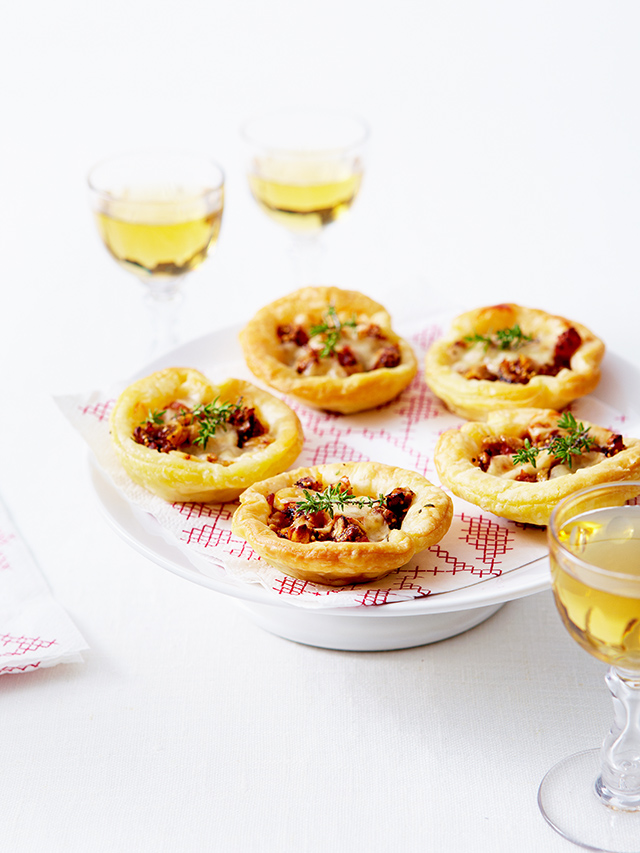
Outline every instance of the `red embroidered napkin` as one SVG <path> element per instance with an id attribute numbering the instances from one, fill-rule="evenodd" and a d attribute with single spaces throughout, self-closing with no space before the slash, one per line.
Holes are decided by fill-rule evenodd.
<path id="1" fill-rule="evenodd" d="M 0 675 L 20 673 L 53 666 L 59 663 L 82 662 L 81 650 L 89 648 L 64 609 L 54 600 L 44 578 L 24 542 L 12 522 L 4 505 L 0 501 Z"/>

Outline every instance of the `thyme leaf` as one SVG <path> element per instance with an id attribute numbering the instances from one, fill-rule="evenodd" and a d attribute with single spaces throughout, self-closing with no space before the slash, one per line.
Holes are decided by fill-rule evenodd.
<path id="1" fill-rule="evenodd" d="M 363 497 L 358 497 L 344 490 L 343 484 L 338 483 L 327 486 L 322 492 L 318 492 L 302 489 L 305 498 L 296 502 L 295 511 L 300 514 L 312 513 L 324 510 L 333 518 L 337 510 L 342 512 L 348 504 L 359 507 L 370 506 L 385 506 L 386 498 L 382 493 L 377 498 Z"/>
<path id="2" fill-rule="evenodd" d="M 514 452 L 512 459 L 513 465 L 517 465 L 530 463 L 535 469 L 536 465 L 536 459 L 542 448 L 536 446 L 531 444 L 530 440 L 527 437 L 524 442 L 524 447 L 519 449 L 515 454 Z"/>
<path id="3" fill-rule="evenodd" d="M 167 410 L 163 409 L 161 410 L 149 410 L 146 419 L 141 422 L 141 425 L 150 423 L 152 424 L 159 425 L 163 423 L 163 417 Z"/>
<path id="4" fill-rule="evenodd" d="M 555 459 L 571 468 L 574 456 L 578 456 L 590 450 L 596 442 L 593 438 L 588 435 L 589 428 L 584 426 L 582 422 L 578 423 L 571 412 L 564 412 L 557 422 L 557 426 L 568 433 L 564 435 L 554 435 L 546 445 L 542 446 L 532 445 L 527 437 L 524 442 L 524 447 L 519 449 L 512 457 L 513 465 L 517 465 L 530 463 L 535 469 L 536 466 L 536 458 L 541 451 L 546 449 Z"/>
<path id="5" fill-rule="evenodd" d="M 487 336 L 476 333 L 472 335 L 465 336 L 464 340 L 468 342 L 475 343 L 481 342 L 485 344 L 485 352 L 492 345 L 501 350 L 517 349 L 525 343 L 534 339 L 532 336 L 524 334 L 518 323 L 512 327 L 506 328 L 498 330 L 492 335 Z"/>
<path id="6" fill-rule="evenodd" d="M 333 355 L 336 347 L 340 339 L 342 328 L 347 326 L 354 327 L 357 325 L 355 315 L 353 315 L 351 320 L 345 321 L 340 321 L 334 305 L 330 305 L 324 317 L 324 322 L 311 327 L 309 331 L 310 338 L 319 335 L 326 335 L 323 347 L 319 353 L 320 357 L 325 357 Z"/>
<path id="7" fill-rule="evenodd" d="M 559 461 L 572 467 L 573 456 L 579 456 L 590 449 L 597 442 L 587 434 L 589 427 L 585 428 L 582 422 L 578 423 L 571 412 L 565 412 L 558 421 L 559 427 L 568 431 L 568 435 L 563 436 L 559 435 L 554 435 L 548 446 L 548 450 Z"/>
<path id="8" fill-rule="evenodd" d="M 211 403 L 198 405 L 194 408 L 192 413 L 197 423 L 199 433 L 193 444 L 201 445 L 204 449 L 210 437 L 214 436 L 218 427 L 226 429 L 226 426 L 231 416 L 241 408 L 242 398 L 236 403 L 229 403 L 229 402 L 218 404 L 219 396 L 217 396 Z"/>

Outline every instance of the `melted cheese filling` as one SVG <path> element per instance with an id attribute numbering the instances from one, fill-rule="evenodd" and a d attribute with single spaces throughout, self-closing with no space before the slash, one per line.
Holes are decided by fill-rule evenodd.
<path id="1" fill-rule="evenodd" d="M 616 435 L 607 428 L 591 424 L 588 428 L 588 436 L 593 442 L 593 448 L 571 456 L 571 467 L 560 460 L 545 448 L 557 432 L 557 423 L 552 419 L 541 419 L 530 422 L 527 431 L 519 437 L 522 443 L 523 438 L 527 438 L 536 446 L 541 448 L 536 458 L 535 465 L 528 463 L 514 465 L 512 453 L 496 454 L 491 456 L 486 473 L 503 479 L 516 480 L 521 479 L 541 481 L 572 474 L 581 469 L 595 466 L 607 458 L 606 448 L 611 447 L 610 442 Z"/>
<path id="2" fill-rule="evenodd" d="M 334 511 L 334 517 L 329 519 L 327 527 L 330 528 L 335 518 L 342 516 L 356 520 L 362 527 L 370 542 L 376 542 L 383 541 L 389 536 L 390 530 L 381 513 L 377 512 L 369 506 L 360 507 L 356 504 L 346 503 L 343 511 Z M 283 511 L 292 504 L 294 505 L 305 498 L 304 492 L 296 487 L 288 487 L 275 493 L 273 508 Z"/>
<path id="3" fill-rule="evenodd" d="M 522 465 L 514 465 L 512 455 L 497 455 L 492 457 L 486 473 L 503 479 L 516 480 L 523 475 L 534 478 L 539 481 L 550 479 L 574 473 L 579 469 L 592 467 L 603 461 L 607 457 L 600 451 L 589 451 L 578 456 L 573 456 L 571 467 L 564 463 L 560 463 L 554 456 L 544 449 L 536 459 L 536 464 L 535 468 L 529 463 Z"/>
<path id="4" fill-rule="evenodd" d="M 322 357 L 318 356 L 318 360 L 309 360 L 308 366 L 302 371 L 305 376 L 322 376 L 344 378 L 355 372 L 368 372 L 373 370 L 379 353 L 390 342 L 381 330 L 381 337 L 367 335 L 366 331 L 371 325 L 367 322 L 358 322 L 356 327 L 342 326 L 339 339 L 336 345 L 337 350 L 347 345 L 357 360 L 358 365 L 344 367 L 335 355 Z M 295 369 L 298 363 L 307 357 L 309 346 L 319 354 L 325 346 L 325 333 L 309 337 L 308 345 L 298 347 L 293 341 L 286 341 L 281 343 L 285 356 L 285 363 Z M 315 324 L 305 315 L 297 315 L 293 321 L 293 325 L 302 326 L 306 331 Z"/>
<path id="5" fill-rule="evenodd" d="M 216 462 L 223 465 L 230 465 L 241 456 L 246 456 L 260 451 L 275 440 L 268 429 L 264 434 L 248 439 L 242 447 L 238 446 L 239 436 L 236 428 L 228 424 L 223 424 L 217 427 L 214 435 L 209 437 L 205 446 L 193 443 L 198 435 L 197 422 L 189 427 L 191 441 L 186 442 L 179 447 L 169 452 L 178 454 L 185 458 L 197 461 L 208 462 Z M 196 401 L 177 400 L 172 403 L 172 408 L 168 408 L 161 419 L 165 425 L 169 425 L 178 419 L 181 410 L 173 408 L 173 406 L 182 407 L 190 412 L 200 403 Z"/>
<path id="6" fill-rule="evenodd" d="M 223 465 L 232 463 L 241 456 L 257 452 L 273 441 L 267 433 L 260 436 L 249 439 L 242 447 L 238 447 L 238 433 L 235 428 L 227 425 L 216 429 L 215 435 L 209 438 L 204 448 L 200 445 L 188 445 L 188 451 L 178 450 L 174 452 L 182 453 L 186 457 L 202 461 L 211 461 L 208 457 L 212 456 L 216 457 L 215 461 Z"/>
<path id="7" fill-rule="evenodd" d="M 449 365 L 456 371 L 464 374 L 473 369 L 484 365 L 494 374 L 499 373 L 499 366 L 505 359 L 513 363 L 521 354 L 541 365 L 553 361 L 556 343 L 560 335 L 570 327 L 559 319 L 550 318 L 542 330 L 538 330 L 532 341 L 526 341 L 513 349 L 502 349 L 493 343 L 488 346 L 483 342 L 465 342 L 452 344 L 449 350 L 450 358 Z"/>

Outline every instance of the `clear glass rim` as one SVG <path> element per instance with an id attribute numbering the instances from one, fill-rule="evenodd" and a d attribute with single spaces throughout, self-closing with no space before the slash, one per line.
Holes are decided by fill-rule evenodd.
<path id="1" fill-rule="evenodd" d="M 574 501 L 595 492 L 611 490 L 618 487 L 637 488 L 640 494 L 640 480 L 619 480 L 608 483 L 601 483 L 578 491 L 566 497 L 556 505 L 551 514 L 548 525 L 548 537 L 552 539 L 554 546 L 576 565 L 597 575 L 634 584 L 634 576 L 609 570 L 584 560 L 571 551 L 560 541 L 558 533 L 557 520 L 563 509 Z M 640 588 L 640 576 L 636 576 L 635 580 Z M 611 504 L 613 508 L 622 504 Z M 606 508 L 605 504 L 602 508 Z"/>
<path id="2" fill-rule="evenodd" d="M 217 173 L 216 181 L 211 182 L 201 191 L 180 199 L 186 201 L 204 198 L 212 193 L 222 191 L 225 184 L 225 173 L 221 165 L 215 160 L 205 154 L 189 151 L 166 149 L 136 149 L 104 157 L 95 163 L 89 170 L 86 176 L 87 185 L 92 195 L 108 201 L 119 201 L 119 196 L 105 188 L 98 185 L 95 179 L 96 174 L 104 167 L 110 164 L 130 159 L 169 158 L 182 159 L 186 161 L 199 162 L 213 168 Z M 134 202 L 141 207 L 148 204 L 155 205 L 175 205 L 175 200 L 163 198 L 149 198 Z"/>
<path id="3" fill-rule="evenodd" d="M 269 144 L 250 132 L 251 127 L 263 121 L 283 117 L 292 117 L 296 115 L 305 115 L 317 117 L 337 118 L 353 122 L 354 126 L 359 126 L 360 132 L 343 145 L 329 146 L 321 146 L 307 152 L 295 152 L 300 156 L 312 156 L 319 153 L 337 155 L 348 153 L 365 145 L 371 134 L 370 124 L 358 114 L 345 111 L 317 108 L 294 107 L 270 111 L 250 117 L 241 124 L 239 129 L 240 135 L 245 144 L 261 149 L 273 155 L 290 155 L 295 148 L 286 146 Z"/>

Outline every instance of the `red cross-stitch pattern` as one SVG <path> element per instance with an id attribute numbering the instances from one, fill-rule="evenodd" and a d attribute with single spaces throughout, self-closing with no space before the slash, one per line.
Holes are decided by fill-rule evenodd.
<path id="1" fill-rule="evenodd" d="M 425 597 L 431 594 L 431 590 L 419 584 L 413 583 L 411 579 L 411 574 L 413 574 L 413 580 L 416 580 L 423 572 L 417 566 L 413 571 L 409 570 L 404 572 L 399 585 L 396 588 L 400 590 L 411 590 L 416 598 L 421 597 Z"/>
<path id="2" fill-rule="evenodd" d="M 416 349 L 421 350 L 423 355 L 429 347 L 439 338 L 443 335 L 442 328 L 438 325 L 431 325 L 423 329 L 419 332 L 411 336 L 410 340 Z"/>
<path id="3" fill-rule="evenodd" d="M 435 554 L 439 561 L 441 559 L 448 568 L 443 568 L 439 565 L 434 565 L 433 568 L 423 570 L 427 573 L 431 574 L 435 577 L 439 573 L 445 573 L 455 575 L 462 571 L 467 571 L 473 574 L 483 576 L 483 569 L 479 569 L 475 566 L 464 561 L 450 554 L 451 553 L 439 545 L 435 544 L 427 548 L 430 552 Z"/>
<path id="4" fill-rule="evenodd" d="M 108 420 L 112 408 L 115 403 L 114 398 L 106 401 L 101 401 L 97 403 L 85 406 L 80 406 L 79 408 L 82 414 L 94 416 L 100 421 Z"/>
<path id="5" fill-rule="evenodd" d="M 14 636 L 7 634 L 0 634 L 0 655 L 18 656 L 33 651 L 50 648 L 52 645 L 57 644 L 57 640 L 44 640 L 39 637 L 31 638 L 23 636 Z"/>
<path id="6" fill-rule="evenodd" d="M 272 589 L 276 592 L 281 595 L 285 594 L 297 596 L 310 593 L 320 597 L 321 593 L 312 587 L 309 582 L 286 576 L 281 576 L 276 582 Z"/>
<path id="7" fill-rule="evenodd" d="M 494 573 L 495 564 L 502 562 L 497 558 L 505 555 L 507 551 L 513 550 L 513 536 L 508 529 L 487 518 L 479 516 L 469 516 L 462 512 L 460 517 L 467 527 L 466 532 L 461 538 L 481 553 L 482 562 L 489 566 L 490 573 Z"/>
<path id="8" fill-rule="evenodd" d="M 413 426 L 418 422 L 438 417 L 446 411 L 444 406 L 428 387 L 422 375 L 418 374 L 399 399 L 396 413 L 407 420 L 409 426 Z"/>
<path id="9" fill-rule="evenodd" d="M 253 560 L 260 561 L 262 558 L 254 552 L 250 545 L 245 541 L 230 535 L 229 542 L 231 546 L 228 552 L 231 556 L 238 557 L 243 557 L 249 560 Z"/>
<path id="10" fill-rule="evenodd" d="M 446 411 L 429 390 L 420 375 L 395 403 L 389 404 L 390 416 L 399 419 L 397 429 L 361 427 L 356 422 L 350 425 L 348 420 L 323 412 L 306 409 L 298 411 L 306 435 L 322 439 L 327 439 L 326 443 L 317 447 L 309 464 L 322 464 L 333 461 L 361 461 L 365 456 L 353 449 L 348 442 L 351 436 L 372 442 L 383 441 L 408 455 L 406 465 L 421 474 L 428 475 L 433 469 L 430 453 L 416 446 L 413 440 L 413 428 L 425 419 L 437 417 Z"/>
<path id="11" fill-rule="evenodd" d="M 379 605 L 387 603 L 391 590 L 366 590 L 363 596 L 359 599 L 358 603 L 365 606 L 370 606 Z"/>
<path id="12" fill-rule="evenodd" d="M 182 540 L 188 544 L 197 544 L 206 549 L 222 548 L 228 555 L 236 557 L 243 557 L 250 560 L 259 560 L 260 558 L 245 541 L 235 536 L 231 530 L 216 526 L 215 523 L 182 530 Z"/>
<path id="13" fill-rule="evenodd" d="M 390 588 L 382 590 L 376 589 L 364 589 L 362 595 L 356 599 L 356 604 L 368 606 L 386 603 L 399 590 L 412 592 L 414 598 L 425 597 L 431 594 L 431 590 L 418 584 L 412 583 L 411 579 L 422 573 L 417 566 L 413 573 L 409 570 L 406 575 L 402 569 L 395 573 L 403 572 L 398 582 L 393 584 Z M 319 588 L 310 582 L 283 575 L 277 578 L 271 589 L 280 595 L 289 595 L 298 596 L 306 594 L 311 594 L 317 596 L 330 596 L 338 594 L 342 591 L 347 590 L 355 593 L 363 589 L 358 585 L 354 584 L 341 587 Z"/>
<path id="14" fill-rule="evenodd" d="M 336 437 L 329 442 L 318 446 L 314 451 L 311 463 L 313 466 L 326 464 L 338 460 L 348 462 L 356 462 L 365 461 L 365 456 L 358 451 L 341 441 Z"/>
<path id="15" fill-rule="evenodd" d="M 6 666 L 0 668 L 0 674 L 5 673 L 20 672 L 24 672 L 30 669 L 37 669 L 41 665 L 41 661 L 32 663 L 21 666 Z"/>
<path id="16" fill-rule="evenodd" d="M 215 548 L 220 546 L 229 544 L 232 534 L 230 530 L 216 528 L 215 525 L 206 524 L 201 527 L 195 527 L 188 530 L 184 530 L 183 533 L 186 537 L 186 544 L 196 543 L 206 548 L 212 547 Z"/>
<path id="17" fill-rule="evenodd" d="M 180 515 L 185 516 L 187 520 L 204 517 L 212 519 L 213 527 L 220 520 L 230 521 L 231 517 L 239 504 L 236 502 L 232 504 L 215 504 L 217 505 L 188 502 L 183 503 L 177 502 L 172 505 L 177 509 Z"/>
<path id="18" fill-rule="evenodd" d="M 6 533 L 0 530 L 0 571 L 7 570 L 12 568 L 10 561 L 6 554 L 1 550 L 3 546 L 8 544 L 15 539 L 15 535 L 11 533 Z"/>

